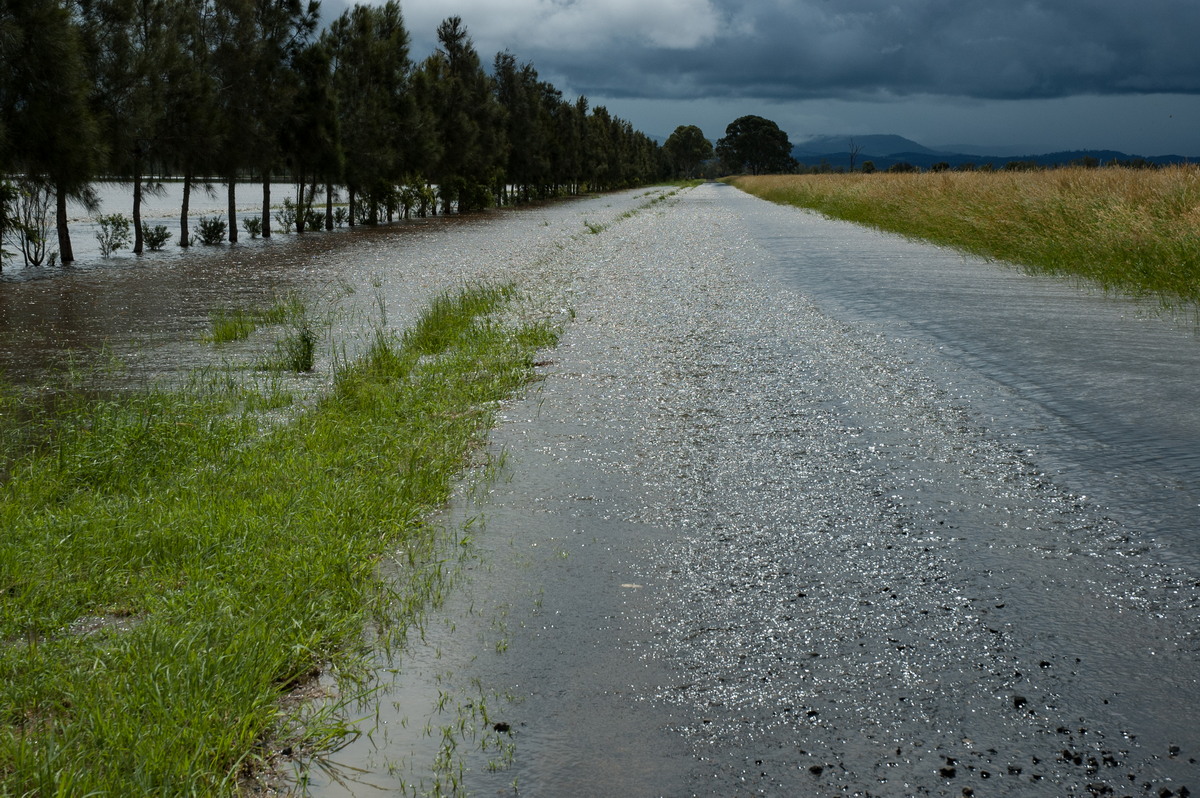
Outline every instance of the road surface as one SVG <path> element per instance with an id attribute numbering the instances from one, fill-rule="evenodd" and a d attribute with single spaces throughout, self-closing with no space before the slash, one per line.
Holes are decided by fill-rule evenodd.
<path id="1" fill-rule="evenodd" d="M 1200 369 L 1200 344 L 1191 325 L 1073 285 L 759 201 L 725 185 L 705 184 L 651 205 L 634 192 L 545 212 L 573 215 L 581 232 L 527 266 L 526 281 L 572 320 L 527 397 L 505 408 L 490 451 L 504 460 L 500 478 L 465 489 L 443 522 L 472 520 L 472 550 L 456 587 L 389 667 L 394 672 L 361 738 L 309 774 L 313 794 L 371 794 L 375 786 L 415 793 L 460 790 L 476 795 L 1181 796 L 1200 791 Z M 536 214 L 502 224 L 536 224 Z"/>

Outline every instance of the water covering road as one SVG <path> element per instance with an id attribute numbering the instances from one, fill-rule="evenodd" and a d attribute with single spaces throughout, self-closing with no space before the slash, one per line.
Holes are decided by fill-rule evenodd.
<path id="1" fill-rule="evenodd" d="M 505 455 L 506 477 L 456 504 L 445 523 L 482 516 L 478 562 L 403 657 L 366 736 L 333 757 L 346 784 L 315 774 L 316 794 L 370 794 L 371 788 L 523 795 L 1185 795 L 1200 788 L 1200 539 L 1197 518 L 1200 343 L 1189 325 L 1053 280 L 758 201 L 724 185 L 705 185 L 623 220 L 542 265 L 538 281 L 559 291 L 576 313 L 536 392 L 508 409 L 492 447 Z"/>
<path id="2" fill-rule="evenodd" d="M 728 186 L 708 184 L 651 205 L 642 191 L 394 233 L 314 237 L 292 249 L 244 248 L 179 262 L 168 279 L 143 266 L 4 285 L 8 369 L 22 373 L 13 335 L 39 341 L 79 327 L 149 373 L 195 359 L 206 314 L 236 288 L 248 300 L 285 289 L 336 297 L 330 335 L 351 340 L 380 319 L 401 326 L 432 292 L 474 278 L 515 279 L 566 327 L 562 345 L 545 355 L 540 384 L 505 409 L 490 452 L 504 462 L 497 480 L 470 479 L 441 521 L 473 538 L 458 584 L 397 657 L 380 656 L 382 688 L 362 711 L 364 735 L 304 776 L 312 795 L 412 794 L 946 796 L 1183 795 L 1200 790 L 1200 391 L 1200 341 L 1190 325 L 1089 290 L 753 199 Z M 45 321 L 35 307 L 73 297 L 63 315 Z"/>

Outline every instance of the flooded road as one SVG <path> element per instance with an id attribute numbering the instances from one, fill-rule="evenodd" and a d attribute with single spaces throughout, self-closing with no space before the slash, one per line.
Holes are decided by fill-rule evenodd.
<path id="1" fill-rule="evenodd" d="M 471 526 L 478 558 L 405 656 L 389 662 L 391 680 L 364 736 L 332 758 L 333 772 L 314 772 L 310 790 L 317 795 L 409 794 L 947 796 L 1186 795 L 1200 784 L 1200 568 L 1196 489 L 1198 343 L 1192 328 L 1075 287 L 762 202 L 723 186 L 706 185 L 619 222 L 546 265 L 540 283 L 562 292 L 576 313 L 535 392 L 510 408 L 492 443 L 506 476 L 455 503 L 444 523 Z"/>
<path id="2" fill-rule="evenodd" d="M 515 281 L 533 297 L 529 311 L 557 316 L 566 334 L 539 368 L 544 379 L 506 408 L 489 450 L 500 476 L 472 473 L 440 522 L 471 540 L 456 585 L 395 657 L 379 656 L 381 688 L 360 711 L 362 735 L 324 762 L 297 770 L 307 794 L 972 796 L 1183 796 L 1200 790 L 1200 461 L 1199 341 L 1191 327 L 1089 291 L 757 200 L 726 186 L 708 184 L 665 198 L 639 191 L 389 234 L 312 236 L 281 259 L 254 261 L 247 295 L 302 289 L 328 311 L 330 350 L 380 323 L 401 327 L 432 293 L 483 276 Z M 137 268 L 79 293 L 54 321 L 31 308 L 56 280 L 2 285 L 5 349 L 78 324 L 147 373 L 206 356 L 198 338 L 211 307 L 230 302 L 219 276 L 256 250 L 237 248 L 171 268 L 170 278 Z M 159 318 L 141 309 L 109 320 L 110 307 L 176 307 Z"/>

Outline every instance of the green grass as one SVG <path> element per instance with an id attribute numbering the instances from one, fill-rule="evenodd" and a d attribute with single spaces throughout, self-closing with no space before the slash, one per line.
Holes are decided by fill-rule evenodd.
<path id="1" fill-rule="evenodd" d="M 413 331 L 398 339 L 380 334 L 367 356 L 338 372 L 332 392 L 289 424 L 267 428 L 249 408 L 277 406 L 282 400 L 217 380 L 182 391 L 150 390 L 118 399 L 70 395 L 52 406 L 15 412 L 11 391 L 0 406 L 7 475 L 0 492 L 0 710 L 0 795 L 232 794 L 244 774 L 284 744 L 309 753 L 339 737 L 338 722 L 306 723 L 289 716 L 280 698 L 323 668 L 353 674 L 368 622 L 395 627 L 411 621 L 438 586 L 437 533 L 424 520 L 442 502 L 492 419 L 492 407 L 530 380 L 533 351 L 554 342 L 555 332 L 543 326 L 510 327 L 486 318 L 505 303 L 508 289 L 476 288 L 440 298 Z M 397 557 L 404 565 L 396 582 L 380 581 L 376 565 L 382 557 Z M 18 436 L 11 429 L 31 426 L 38 434 Z"/>
<path id="2" fill-rule="evenodd" d="M 306 308 L 302 299 L 292 293 L 276 300 L 271 306 L 264 308 L 249 308 L 219 309 L 210 314 L 210 331 L 203 336 L 203 342 L 221 344 L 245 339 L 259 327 L 265 324 L 281 324 L 306 315 Z"/>
<path id="3" fill-rule="evenodd" d="M 1078 277 L 1111 291 L 1158 298 L 1166 306 L 1194 306 L 1200 302 L 1200 167 L 1182 166 L 1153 170 L 1072 168 L 1038 172 L 958 172 L 907 174 L 866 174 L 744 177 L 731 180 L 740 189 L 772 201 L 809 208 L 829 215 L 1022 265 L 1032 271 Z"/>

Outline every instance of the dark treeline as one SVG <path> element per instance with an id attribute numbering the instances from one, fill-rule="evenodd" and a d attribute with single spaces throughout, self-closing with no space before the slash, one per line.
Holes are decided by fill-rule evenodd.
<path id="1" fill-rule="evenodd" d="M 262 216 L 252 233 L 271 236 L 271 179 L 292 181 L 298 189 L 289 202 L 297 231 L 334 225 L 334 192 L 344 187 L 349 207 L 339 210 L 351 225 L 416 214 L 477 211 L 485 207 L 636 185 L 665 177 L 670 165 L 655 141 L 581 97 L 572 101 L 509 52 L 500 53 L 486 70 L 460 17 L 447 18 L 437 29 L 437 51 L 416 63 L 398 3 L 354 7 L 318 33 L 318 2 L 301 0 L 0 0 L 0 174 L 21 176 L 0 184 L 0 228 L 33 233 L 37 214 L 55 216 L 61 260 L 73 260 L 66 224 L 67 199 L 89 202 L 92 184 L 103 178 L 132 185 L 133 252 L 144 251 L 140 210 L 144 192 L 158 188 L 154 176 L 170 175 L 184 180 L 179 243 L 188 245 L 188 199 L 195 184 L 225 183 L 228 193 L 230 242 L 237 240 L 234 210 L 239 181 L 262 183 Z"/>

